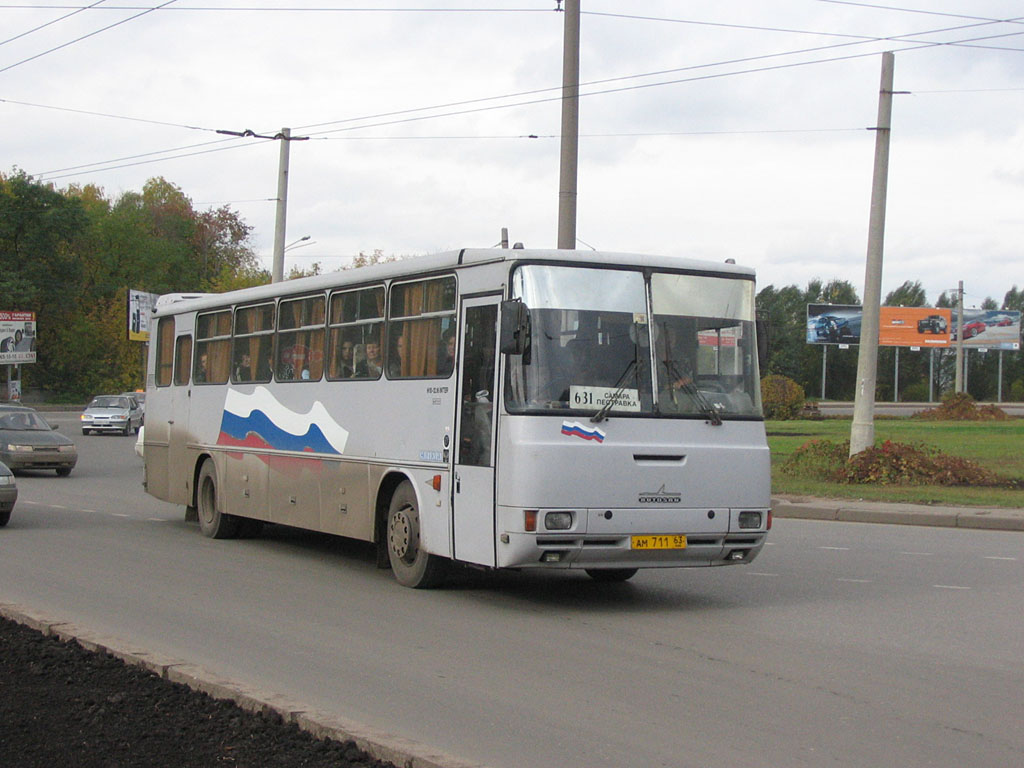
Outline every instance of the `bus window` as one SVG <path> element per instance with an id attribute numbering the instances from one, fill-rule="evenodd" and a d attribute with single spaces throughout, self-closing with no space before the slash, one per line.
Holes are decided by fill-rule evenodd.
<path id="1" fill-rule="evenodd" d="M 269 382 L 272 376 L 271 365 L 274 323 L 274 305 L 269 303 L 236 309 L 234 321 L 234 335 L 231 378 L 234 383 Z"/>
<path id="2" fill-rule="evenodd" d="M 187 385 L 190 380 L 190 369 L 192 354 L 192 337 L 189 335 L 182 335 L 176 340 L 175 349 L 174 380 L 174 385 Z"/>
<path id="3" fill-rule="evenodd" d="M 227 383 L 230 371 L 231 319 L 230 309 L 198 316 L 196 330 L 196 353 L 193 371 L 193 380 L 197 383 Z"/>
<path id="4" fill-rule="evenodd" d="M 330 355 L 327 377 L 332 380 L 353 378 L 374 379 L 379 378 L 383 370 L 383 353 L 381 344 L 383 331 L 384 305 L 384 287 L 375 287 L 336 293 L 331 298 L 329 344 Z"/>
<path id="5" fill-rule="evenodd" d="M 388 334 L 387 370 L 389 378 L 407 378 L 447 376 L 451 371 L 444 371 L 443 362 L 446 358 L 447 334 L 455 326 L 456 286 L 454 276 L 392 285 Z"/>
<path id="6" fill-rule="evenodd" d="M 172 375 L 174 344 L 173 343 L 175 326 L 173 317 L 164 317 L 159 319 L 157 332 L 156 369 L 156 386 L 170 386 Z"/>
<path id="7" fill-rule="evenodd" d="M 280 381 L 313 381 L 322 379 L 324 360 L 324 340 L 325 300 L 323 295 L 292 300 L 281 301 L 279 305 L 276 378 Z"/>

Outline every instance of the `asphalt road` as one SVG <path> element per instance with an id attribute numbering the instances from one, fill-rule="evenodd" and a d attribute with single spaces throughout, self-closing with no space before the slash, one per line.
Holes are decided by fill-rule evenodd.
<path id="1" fill-rule="evenodd" d="M 130 641 L 134 646 L 194 662 L 242 684 L 269 691 L 494 768 L 517 766 L 949 766 L 1000 767 L 1024 763 L 1024 614 L 1019 608 L 1024 572 L 1024 537 L 1020 533 L 778 519 L 764 554 L 751 565 L 714 569 L 643 572 L 626 585 L 599 585 L 577 574 L 468 576 L 443 591 L 413 591 L 398 586 L 387 571 L 376 570 L 368 546 L 276 527 L 259 539 L 221 542 L 204 539 L 179 509 L 145 496 L 131 436 L 81 436 L 70 415 L 52 416 L 80 446 L 80 465 L 68 479 L 50 473 L 18 477 L 21 496 L 8 527 L 0 530 L 0 600 Z"/>

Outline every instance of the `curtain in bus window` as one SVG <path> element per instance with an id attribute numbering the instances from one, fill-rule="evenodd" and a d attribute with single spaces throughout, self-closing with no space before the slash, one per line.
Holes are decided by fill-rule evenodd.
<path id="1" fill-rule="evenodd" d="M 174 376 L 174 385 L 185 385 L 189 384 L 190 378 L 190 368 L 192 353 L 192 337 L 188 335 L 180 336 L 176 341 Z"/>
<path id="2" fill-rule="evenodd" d="M 455 293 L 455 283 L 453 277 L 396 285 L 393 298 L 398 300 L 398 305 L 392 308 L 393 314 L 400 318 L 413 318 L 419 315 L 432 314 L 436 316 L 395 322 L 389 327 L 388 374 L 393 377 L 430 377 L 438 375 L 438 360 L 442 359 L 444 342 L 443 332 L 454 323 Z"/>
<path id="3" fill-rule="evenodd" d="M 171 382 L 173 362 L 175 325 L 173 317 L 164 317 L 158 322 L 157 349 L 156 382 L 157 386 L 168 386 Z"/>
<path id="4" fill-rule="evenodd" d="M 322 296 L 281 302 L 278 330 L 278 380 L 319 380 L 323 373 L 323 344 L 325 313 L 325 302 Z"/>
<path id="5" fill-rule="evenodd" d="M 199 316 L 197 326 L 196 358 L 193 377 L 196 382 L 205 383 L 226 383 L 230 372 L 231 354 L 231 312 L 228 310 Z"/>

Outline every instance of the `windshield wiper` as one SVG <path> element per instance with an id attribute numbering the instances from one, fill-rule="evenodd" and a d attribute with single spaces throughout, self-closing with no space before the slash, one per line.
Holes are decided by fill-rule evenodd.
<path id="1" fill-rule="evenodd" d="M 696 386 L 692 378 L 684 375 L 680 372 L 674 361 L 667 359 L 663 361 L 670 376 L 674 376 L 677 381 L 687 380 L 679 387 L 695 400 L 701 413 L 709 418 L 713 426 L 721 426 L 723 422 L 719 413 Z M 675 403 L 674 391 L 670 387 L 670 393 Z"/>
<path id="2" fill-rule="evenodd" d="M 625 388 L 627 376 L 637 363 L 636 358 L 630 360 L 622 373 L 616 383 L 616 389 L 612 396 L 590 419 L 591 423 L 599 423 L 604 420 L 614 404 L 618 402 L 618 400 Z"/>

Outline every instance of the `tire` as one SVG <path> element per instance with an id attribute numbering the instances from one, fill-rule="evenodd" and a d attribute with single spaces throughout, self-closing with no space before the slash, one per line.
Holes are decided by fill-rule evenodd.
<path id="1" fill-rule="evenodd" d="M 55 470 L 58 477 L 66 477 L 70 475 L 72 471 L 73 467 L 60 467 Z"/>
<path id="2" fill-rule="evenodd" d="M 131 421 L 127 422 L 122 430 L 121 434 L 126 436 L 130 434 L 131 432 Z"/>
<path id="3" fill-rule="evenodd" d="M 638 569 L 634 568 L 615 568 L 611 569 L 586 569 L 586 573 L 595 581 L 604 583 L 623 582 L 627 581 L 637 573 Z"/>
<path id="4" fill-rule="evenodd" d="M 11 509 L 7 509 L 9 510 L 0 511 L 0 527 L 6 526 L 10 519 L 12 511 Z"/>
<path id="5" fill-rule="evenodd" d="M 390 503 L 385 534 L 388 557 L 396 580 L 404 586 L 415 588 L 428 588 L 436 586 L 443 580 L 447 569 L 445 559 L 422 551 L 420 536 L 420 519 L 415 491 L 409 481 L 403 481 L 395 490 Z"/>
<path id="6" fill-rule="evenodd" d="M 204 536 L 215 539 L 224 539 L 233 538 L 237 536 L 240 523 L 239 518 L 221 512 L 220 508 L 215 467 L 212 460 L 208 459 L 203 462 L 199 475 L 196 492 L 196 497 L 199 527 Z"/>
<path id="7" fill-rule="evenodd" d="M 84 428 L 82 430 L 82 434 L 86 436 L 88 436 L 91 432 L 91 430 Z"/>

